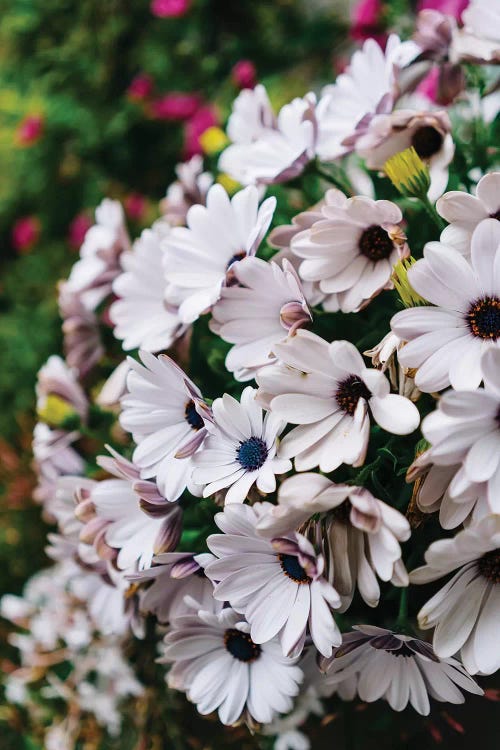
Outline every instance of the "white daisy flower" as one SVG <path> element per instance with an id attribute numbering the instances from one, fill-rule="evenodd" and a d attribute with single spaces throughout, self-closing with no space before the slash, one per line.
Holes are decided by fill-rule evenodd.
<path id="1" fill-rule="evenodd" d="M 252 89 L 243 89 L 233 102 L 232 111 L 227 124 L 227 135 L 234 144 L 247 144 L 256 140 L 268 130 L 276 128 L 276 119 L 265 88 L 262 84 L 258 84 Z"/>
<path id="2" fill-rule="evenodd" d="M 439 465 L 450 466 L 462 464 L 453 482 L 452 492 L 470 491 L 471 485 L 485 483 L 488 500 L 492 512 L 500 513 L 500 348 L 486 350 L 481 359 L 481 370 L 485 386 L 474 391 L 447 391 L 438 402 L 438 408 L 423 421 L 422 430 L 425 438 L 432 444 L 428 454 L 433 462 Z"/>
<path id="3" fill-rule="evenodd" d="M 269 263 L 254 257 L 244 259 L 235 265 L 234 274 L 237 285 L 223 288 L 219 300 L 213 308 L 210 328 L 223 339 L 234 345 L 226 357 L 226 368 L 240 381 L 251 380 L 258 369 L 275 361 L 272 352 L 274 344 L 288 335 L 292 335 L 300 327 L 310 322 L 312 318 L 299 280 L 292 265 L 284 259 L 282 269 L 274 262 Z"/>
<path id="4" fill-rule="evenodd" d="M 317 466 L 328 474 L 343 463 L 359 466 L 364 462 L 370 434 L 370 414 L 382 428 L 394 434 L 410 434 L 419 425 L 419 412 L 415 405 L 405 397 L 390 393 L 390 384 L 383 373 L 366 367 L 360 354 L 354 345 L 346 341 L 335 341 L 330 344 L 311 332 L 301 329 L 292 337 L 273 347 L 279 362 L 260 371 L 257 376 L 259 387 L 259 399 L 276 417 L 297 425 L 283 438 L 278 455 L 288 458 L 295 457 L 295 469 L 302 472 Z"/>
<path id="5" fill-rule="evenodd" d="M 462 14 L 463 29 L 456 28 L 453 35 L 450 56 L 453 61 L 464 60 L 479 63 L 499 64 L 500 60 L 500 7 L 496 0 L 471 0 Z"/>
<path id="6" fill-rule="evenodd" d="M 293 698 L 298 694 L 303 675 L 295 660 L 283 657 L 279 643 L 275 640 L 259 645 L 255 643 L 249 634 L 249 627 L 232 608 L 226 608 L 217 614 L 201 610 L 194 614 L 178 618 L 165 638 L 165 651 L 161 661 L 173 664 L 168 673 L 167 680 L 169 687 L 185 691 L 189 700 L 197 705 L 198 711 L 203 715 L 211 713 L 217 709 L 220 721 L 227 726 L 233 724 L 248 714 L 255 722 L 268 723 L 277 715 L 289 712 L 293 705 Z"/>
<path id="7" fill-rule="evenodd" d="M 163 270 L 163 254 L 161 243 L 171 229 L 165 222 L 157 221 L 151 229 L 145 229 L 130 251 L 124 252 L 120 258 L 121 267 L 123 271 L 113 282 L 113 292 L 119 298 L 111 306 L 109 312 L 110 319 L 115 326 L 113 332 L 116 338 L 123 341 L 123 349 L 127 351 L 139 348 L 152 352 L 156 352 L 168 349 L 176 339 L 186 330 L 180 321 L 176 309 L 165 302 L 166 283 Z"/>
<path id="8" fill-rule="evenodd" d="M 434 463 L 432 457 L 432 449 L 428 449 L 417 457 L 408 470 L 406 478 L 408 482 L 415 482 L 413 496 L 419 510 L 424 513 L 430 513 L 439 512 L 439 522 L 444 529 L 452 529 L 464 523 L 475 522 L 491 512 L 484 483 L 478 484 L 463 481 L 460 462 L 449 465 Z"/>
<path id="9" fill-rule="evenodd" d="M 456 659 L 449 658 L 439 659 L 429 644 L 412 636 L 399 634 L 386 629 L 369 625 L 358 625 L 354 630 L 343 635 L 343 642 L 330 659 L 323 662 L 323 666 L 327 671 L 327 680 L 335 685 L 355 676 L 357 680 L 357 692 L 362 701 L 371 702 L 384 698 L 394 711 L 402 711 L 409 702 L 420 715 L 430 714 L 429 696 L 438 701 L 459 704 L 465 701 L 462 690 L 479 695 L 484 693 Z"/>
<path id="10" fill-rule="evenodd" d="M 399 360 L 404 367 L 419 368 L 414 380 L 419 389 L 425 392 L 439 391 L 451 384 L 455 389 L 474 389 L 480 384 L 482 377 L 480 363 L 482 351 L 500 346 L 500 223 L 494 219 L 486 219 L 479 224 L 472 235 L 470 263 L 455 249 L 437 242 L 429 242 L 424 249 L 424 258 L 416 262 L 407 273 L 412 287 L 432 305 L 406 309 L 396 314 L 391 321 L 392 330 L 401 338 L 409 342 L 399 353 Z"/>
<path id="11" fill-rule="evenodd" d="M 263 411 L 256 401 L 256 389 L 247 386 L 242 393 L 240 402 L 227 394 L 215 400 L 212 405 L 214 423 L 209 429 L 210 433 L 201 450 L 193 456 L 193 481 L 199 485 L 204 485 L 203 496 L 207 497 L 220 490 L 228 488 L 225 497 L 225 504 L 244 502 L 252 485 L 256 483 L 258 489 L 264 493 L 274 492 L 276 488 L 276 480 L 275 475 L 285 473 L 292 468 L 291 462 L 287 459 L 277 457 L 278 438 L 285 426 L 285 422 L 271 414 L 266 414 L 263 419 Z"/>
<path id="12" fill-rule="evenodd" d="M 413 42 L 401 42 L 397 35 L 393 34 L 388 38 L 385 53 L 374 39 L 366 40 L 361 50 L 355 51 L 345 72 L 338 76 L 335 83 L 324 88 L 317 109 L 317 117 L 319 124 L 319 140 L 315 151 L 320 159 L 327 161 L 333 160 L 353 150 L 357 137 L 363 133 L 374 115 L 391 112 L 398 91 L 397 80 L 400 69 L 413 60 L 422 50 Z"/>
<path id="13" fill-rule="evenodd" d="M 119 264 L 119 257 L 122 252 L 130 248 L 130 242 L 125 225 L 125 219 L 123 209 L 119 202 L 105 198 L 95 210 L 96 222 L 87 232 L 80 250 L 80 258 L 73 266 L 69 277 L 66 283 L 69 290 L 78 293 L 87 310 L 93 310 L 110 294 L 112 281 L 120 271 Z"/>
<path id="14" fill-rule="evenodd" d="M 500 219 L 500 172 L 493 172 L 483 176 L 478 182 L 475 196 L 461 191 L 451 191 L 444 194 L 436 203 L 437 212 L 450 224 L 443 230 L 440 240 L 445 244 L 454 247 L 464 255 L 470 256 L 472 235 L 477 225 L 486 218 Z"/>
<path id="15" fill-rule="evenodd" d="M 341 636 L 332 614 L 331 607 L 340 607 L 340 597 L 324 576 L 325 564 L 323 556 L 316 553 L 313 546 L 305 537 L 290 530 L 276 538 L 268 540 L 258 535 L 257 524 L 274 507 L 268 503 L 257 503 L 252 506 L 244 505 L 229 506 L 215 517 L 216 523 L 224 533 L 208 536 L 207 546 L 220 559 L 208 564 L 206 574 L 215 582 L 214 597 L 221 601 L 228 601 L 238 611 L 243 613 L 250 625 L 250 636 L 255 643 L 262 644 L 279 635 L 284 656 L 296 656 L 302 652 L 308 631 L 316 647 L 325 656 L 330 656 L 333 646 L 341 644 Z"/>
<path id="16" fill-rule="evenodd" d="M 266 199 L 259 208 L 257 188 L 251 186 L 237 193 L 230 199 L 222 186 L 217 184 L 208 190 L 206 206 L 196 205 L 189 210 L 187 217 L 187 227 L 175 227 L 164 240 L 164 271 L 168 283 L 166 295 L 167 301 L 179 307 L 179 318 L 184 324 L 193 322 L 219 299 L 222 288 L 233 265 L 248 255 L 254 255 L 269 227 L 276 204 L 275 197 Z"/>
<path id="17" fill-rule="evenodd" d="M 199 390 L 176 363 L 165 355 L 155 356 L 147 352 L 140 352 L 141 364 L 129 357 L 130 371 L 127 377 L 128 394 L 122 398 L 121 426 L 132 434 L 136 446 L 133 456 L 134 464 L 140 468 L 142 477 L 146 479 L 155 477 L 160 492 L 169 501 L 176 501 L 187 487 L 192 494 L 197 492 L 191 480 L 193 467 L 192 457 L 205 439 L 207 432 L 204 420 L 209 418 L 209 410 L 202 398 Z"/>
<path id="18" fill-rule="evenodd" d="M 278 504 L 258 520 L 257 533 L 266 538 L 278 537 L 292 529 L 298 529 L 311 540 L 320 539 L 325 560 L 325 575 L 340 596 L 341 604 L 338 611 L 343 612 L 349 608 L 357 586 L 361 596 L 370 607 L 377 607 L 381 591 L 376 576 L 397 586 L 408 586 L 408 576 L 402 558 L 400 543 L 410 538 L 410 526 L 406 519 L 399 511 L 376 498 L 365 488 L 334 483 L 322 475 L 314 473 L 305 473 L 290 477 L 281 484 L 278 493 Z"/>
<path id="19" fill-rule="evenodd" d="M 405 368 L 399 363 L 398 354 L 399 350 L 404 346 L 404 342 L 390 330 L 378 344 L 370 349 L 363 352 L 364 356 L 370 358 L 373 366 L 383 372 L 387 372 L 392 388 L 400 394 L 409 398 L 413 401 L 417 401 L 420 396 L 420 391 L 415 385 L 413 373 Z"/>
<path id="20" fill-rule="evenodd" d="M 170 503 L 161 496 L 153 482 L 141 481 L 139 469 L 109 447 L 112 456 L 99 456 L 96 463 L 114 477 L 97 482 L 79 493 L 76 514 L 85 524 L 80 533 L 80 539 L 89 544 L 93 544 L 99 552 L 104 542 L 111 548 L 117 551 L 116 564 L 119 569 L 127 570 L 137 565 L 140 570 L 151 567 L 153 555 L 175 549 L 179 541 L 182 529 L 182 509 L 176 504 Z"/>
<path id="21" fill-rule="evenodd" d="M 154 613 L 160 623 L 167 623 L 183 615 L 192 614 L 194 601 L 202 610 L 211 610 L 213 601 L 213 583 L 204 573 L 205 566 L 215 557 L 208 553 L 194 554 L 183 552 L 165 552 L 153 558 L 154 565 L 150 568 L 139 573 L 128 576 L 129 580 L 145 583 L 151 583 L 142 595 L 140 607 L 142 612 Z"/>
<path id="22" fill-rule="evenodd" d="M 356 312 L 368 304 L 370 300 L 384 289 L 392 288 L 391 275 L 395 264 L 402 258 L 409 256 L 409 249 L 400 226 L 403 217 L 400 208 L 391 202 L 383 200 L 375 201 L 362 196 L 348 198 L 338 190 L 329 190 L 325 197 L 325 204 L 321 209 L 321 218 L 313 223 L 310 229 L 295 235 L 291 242 L 292 252 L 303 259 L 299 269 L 299 276 L 306 281 L 317 283 L 321 292 L 330 296 L 326 308 L 331 311 Z"/>
<path id="23" fill-rule="evenodd" d="M 168 187 L 165 198 L 160 203 L 160 208 L 167 222 L 172 226 L 181 225 L 185 223 L 187 212 L 192 205 L 205 204 L 207 192 L 213 183 L 213 175 L 203 171 L 203 159 L 199 154 L 195 154 L 191 159 L 186 162 L 177 165 L 175 169 L 178 179 Z"/>
<path id="24" fill-rule="evenodd" d="M 46 423 L 40 422 L 34 426 L 32 446 L 35 470 L 38 482 L 33 494 L 35 500 L 47 506 L 53 499 L 57 480 L 64 475 L 78 475 L 84 472 L 85 464 L 82 458 L 72 445 L 81 437 L 77 431 L 67 432 L 59 429 L 53 430 Z"/>
<path id="25" fill-rule="evenodd" d="M 366 131 L 356 140 L 356 152 L 365 159 L 367 168 L 374 170 L 382 170 L 387 160 L 396 154 L 412 146 L 428 167 L 431 182 L 428 194 L 430 200 L 435 201 L 442 195 L 447 186 L 449 175 L 449 166 L 454 156 L 455 147 L 451 134 L 451 122 L 445 110 L 420 112 L 409 109 L 400 109 L 388 114 L 378 114 L 373 117 Z"/>
<path id="26" fill-rule="evenodd" d="M 423 606 L 418 615 L 419 626 L 423 629 L 435 628 L 432 644 L 437 655 L 443 658 L 451 656 L 460 650 L 462 660 L 469 673 L 491 674 L 500 669 L 500 647 L 498 637 L 498 624 L 500 613 L 500 515 L 490 515 L 461 531 L 453 538 L 441 539 L 430 545 L 425 555 L 426 564 L 410 573 L 411 582 L 417 584 L 428 583 L 456 571 L 451 579 Z"/>
<path id="27" fill-rule="evenodd" d="M 242 184 L 271 184 L 287 181 L 298 176 L 314 157 L 318 130 L 315 111 L 316 105 L 316 97 L 312 92 L 301 98 L 296 98 L 281 108 L 275 122 L 272 111 L 268 107 L 267 95 L 262 87 L 251 95 L 246 92 L 241 93 L 235 103 L 235 110 L 229 121 L 228 134 L 235 141 L 223 151 L 219 160 L 219 169 L 228 174 Z M 246 124 L 243 124 L 243 115 L 249 110 Z"/>

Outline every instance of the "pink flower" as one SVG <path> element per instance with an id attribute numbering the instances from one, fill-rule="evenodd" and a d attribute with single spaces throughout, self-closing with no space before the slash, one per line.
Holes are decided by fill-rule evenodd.
<path id="1" fill-rule="evenodd" d="M 39 239 L 41 228 L 39 219 L 35 216 L 26 216 L 17 220 L 12 228 L 11 237 L 12 244 L 19 253 L 24 253 L 29 252 Z"/>
<path id="2" fill-rule="evenodd" d="M 147 202 L 145 197 L 139 193 L 133 192 L 128 195 L 124 200 L 124 206 L 127 214 L 132 221 L 140 221 L 144 218 L 147 208 Z"/>
<path id="3" fill-rule="evenodd" d="M 130 99 L 136 101 L 144 101 L 152 94 L 154 83 L 153 78 L 149 75 L 145 73 L 140 73 L 133 78 L 127 90 L 127 94 Z"/>
<path id="4" fill-rule="evenodd" d="M 158 119 L 180 121 L 187 120 L 195 115 L 200 105 L 200 100 L 197 95 L 178 92 L 171 92 L 152 102 L 152 108 L 153 116 Z"/>
<path id="5" fill-rule="evenodd" d="M 383 6 L 380 0 L 358 0 L 353 10 L 351 18 L 352 25 L 350 32 L 352 38 L 359 41 L 363 41 L 369 38 L 374 38 L 383 48 L 387 39 L 387 34 L 383 29 L 382 14 L 383 16 Z"/>
<path id="6" fill-rule="evenodd" d="M 238 88 L 243 89 L 248 88 L 253 89 L 257 83 L 256 70 L 254 63 L 249 60 L 239 60 L 234 66 L 231 73 L 231 76 L 234 83 Z"/>
<path id="7" fill-rule="evenodd" d="M 199 141 L 200 137 L 208 128 L 218 124 L 219 120 L 218 116 L 214 108 L 208 104 L 199 108 L 195 114 L 186 122 L 184 137 L 184 154 L 185 158 L 189 158 L 196 154 L 200 154 L 203 152 Z"/>
<path id="8" fill-rule="evenodd" d="M 78 213 L 69 225 L 68 234 L 68 241 L 72 248 L 79 249 L 83 243 L 86 233 L 93 223 L 91 218 L 86 213 Z"/>
<path id="9" fill-rule="evenodd" d="M 42 115 L 27 115 L 19 124 L 15 134 L 15 138 L 17 143 L 22 146 L 29 146 L 37 142 L 43 133 L 44 119 Z"/>
<path id="10" fill-rule="evenodd" d="M 190 4 L 190 0 L 152 0 L 150 8 L 153 15 L 163 18 L 170 17 L 181 17 L 189 10 Z"/>
<path id="11" fill-rule="evenodd" d="M 460 20 L 463 12 L 469 4 L 469 0 L 419 0 L 417 8 L 418 12 L 429 9 L 438 11 L 443 14 L 448 15 Z"/>

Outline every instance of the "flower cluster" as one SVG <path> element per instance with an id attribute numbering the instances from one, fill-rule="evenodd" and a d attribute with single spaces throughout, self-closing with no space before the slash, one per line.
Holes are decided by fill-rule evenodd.
<path id="1" fill-rule="evenodd" d="M 64 591 L 62 607 L 53 608 L 53 593 L 33 601 L 33 581 L 22 600 L 4 599 L 3 614 L 30 628 L 31 636 L 16 636 L 23 655 L 53 652 L 65 641 L 80 671 L 95 652 L 95 631 L 106 637 L 107 660 L 133 636 L 143 637 L 145 617 L 152 614 L 168 687 L 184 692 L 202 715 L 216 712 L 224 725 L 243 723 L 278 737 L 276 747 L 309 747 L 298 726 L 336 691 L 344 700 L 385 701 L 397 712 L 410 705 L 423 716 L 431 712 L 431 700 L 461 703 L 465 692 L 483 694 L 472 675 L 492 674 L 500 668 L 497 634 L 500 603 L 500 177 L 493 162 L 465 174 L 453 172 L 453 154 L 466 148 L 451 126 L 474 97 L 465 87 L 444 110 L 417 94 L 422 69 L 469 60 L 473 35 L 476 64 L 497 59 L 498 47 L 482 17 L 484 3 L 473 0 L 463 15 L 463 27 L 435 11 L 423 11 L 413 40 L 389 36 L 385 49 L 369 37 L 336 81 L 274 110 L 263 84 L 241 90 L 234 103 L 218 168 L 240 184 L 230 194 L 197 157 L 179 167 L 156 222 L 131 242 L 119 203 L 103 201 L 67 281 L 59 286 L 66 361 L 52 356 L 39 373 L 34 451 L 39 480 L 36 497 L 58 529 L 48 540 L 54 567 L 38 583 Z M 117 693 L 95 681 L 75 683 L 84 707 L 102 718 L 101 689 L 110 700 L 143 690 L 127 672 Z M 435 581 L 454 573 L 417 613 L 408 608 L 407 586 Z M 296 216 L 297 186 L 305 192 Z M 11 691 L 24 690 L 13 673 Z M 456 190 L 446 192 L 450 170 Z M 51 638 L 39 623 L 46 617 Z M 425 554 L 425 565 L 410 571 Z"/>

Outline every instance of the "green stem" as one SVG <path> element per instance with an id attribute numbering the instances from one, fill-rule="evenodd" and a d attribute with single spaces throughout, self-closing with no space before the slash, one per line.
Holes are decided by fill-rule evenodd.
<path id="1" fill-rule="evenodd" d="M 429 200 L 426 194 L 423 196 L 419 196 L 419 199 L 424 207 L 428 215 L 436 225 L 440 232 L 443 231 L 446 225 L 442 218 L 440 217 L 435 208 Z"/>
<path id="2" fill-rule="evenodd" d="M 403 627 L 406 625 L 408 614 L 408 586 L 401 589 L 399 609 L 397 620 L 397 625 Z"/>
<path id="3" fill-rule="evenodd" d="M 348 195 L 353 195 L 353 190 L 346 176 L 337 168 L 336 170 L 337 174 L 333 174 L 330 170 L 326 169 L 320 164 L 316 162 L 316 171 L 321 177 Z"/>

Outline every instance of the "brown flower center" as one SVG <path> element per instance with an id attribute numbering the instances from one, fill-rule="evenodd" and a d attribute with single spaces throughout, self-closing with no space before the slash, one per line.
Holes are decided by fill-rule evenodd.
<path id="1" fill-rule="evenodd" d="M 416 130 L 411 139 L 412 145 L 422 159 L 428 159 L 440 151 L 443 141 L 443 137 L 436 128 L 429 126 L 423 126 Z"/>
<path id="2" fill-rule="evenodd" d="M 337 390 L 335 395 L 338 406 L 347 414 L 353 416 L 360 398 L 367 400 L 371 399 L 372 393 L 358 376 L 353 374 L 349 376 L 338 384 Z"/>
<path id="3" fill-rule="evenodd" d="M 382 226 L 372 225 L 362 232 L 358 245 L 360 252 L 371 261 L 377 261 L 388 258 L 394 249 L 394 245 L 386 230 Z"/>

